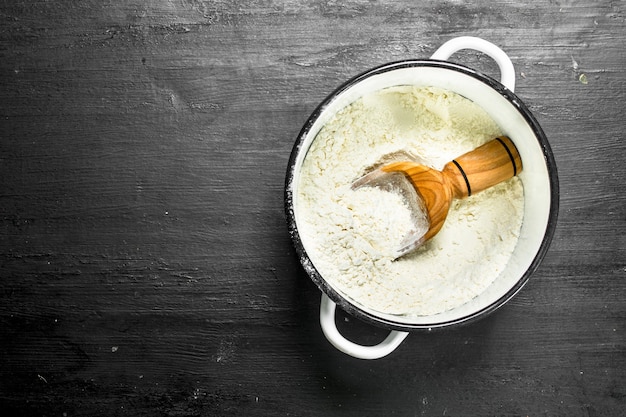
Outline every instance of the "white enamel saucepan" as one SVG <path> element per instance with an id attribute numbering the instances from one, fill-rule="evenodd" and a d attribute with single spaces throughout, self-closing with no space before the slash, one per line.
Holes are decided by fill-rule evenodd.
<path id="1" fill-rule="evenodd" d="M 311 115 L 300 132 L 290 157 L 285 186 L 285 207 L 289 230 L 296 250 L 304 269 L 322 292 L 320 323 L 326 337 L 337 349 L 356 358 L 367 359 L 381 358 L 396 349 L 411 331 L 443 328 L 469 322 L 485 316 L 511 299 L 524 285 L 546 254 L 556 226 L 559 195 L 556 165 L 547 139 L 537 121 L 520 99 L 514 94 L 515 74 L 512 62 L 500 48 L 484 40 L 473 37 L 459 37 L 446 42 L 429 59 L 400 61 L 374 68 L 349 80 L 326 98 Z M 373 310 L 348 297 L 323 278 L 306 252 L 312 243 L 298 231 L 301 213 L 298 209 L 297 190 L 302 164 L 310 147 L 320 130 L 338 111 L 366 94 L 398 85 L 431 86 L 450 90 L 475 102 L 498 124 L 504 134 L 514 139 L 524 165 L 524 171 L 519 175 L 524 189 L 524 216 L 519 238 L 508 265 L 488 288 L 469 302 L 447 311 L 427 316 L 406 316 L 387 314 Z M 362 320 L 390 330 L 388 337 L 376 346 L 363 346 L 348 340 L 340 334 L 335 324 L 335 311 L 337 303 L 346 311 Z M 494 58 L 500 69 L 500 82 L 464 66 L 446 61 L 454 53 L 463 49 L 474 49 Z"/>

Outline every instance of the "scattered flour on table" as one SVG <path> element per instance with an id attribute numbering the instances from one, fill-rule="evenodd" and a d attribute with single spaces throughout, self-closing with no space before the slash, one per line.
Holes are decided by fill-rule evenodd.
<path id="1" fill-rule="evenodd" d="M 393 251 L 412 227 L 410 207 L 399 194 L 372 187 L 351 190 L 350 184 L 374 165 L 382 156 L 402 151 L 420 155 L 434 168 L 441 169 L 450 160 L 502 134 L 498 127 L 483 110 L 472 102 L 450 91 L 429 87 L 400 86 L 383 90 L 364 96 L 338 112 L 319 132 L 305 157 L 297 190 L 297 208 L 300 234 L 306 250 L 317 270 L 335 289 L 358 304 L 385 313 L 403 315 L 431 315 L 454 308 L 472 299 L 489 286 L 505 267 L 516 244 L 523 219 L 523 188 L 520 180 L 516 177 L 466 199 L 454 201 L 442 230 L 432 239 L 415 252 L 393 261 Z"/>

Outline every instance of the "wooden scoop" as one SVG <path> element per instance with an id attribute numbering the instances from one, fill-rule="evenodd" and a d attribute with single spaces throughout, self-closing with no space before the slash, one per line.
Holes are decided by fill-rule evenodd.
<path id="1" fill-rule="evenodd" d="M 422 207 L 425 215 L 424 220 L 427 224 L 419 225 L 407 235 L 396 252 L 396 259 L 420 246 L 439 232 L 443 225 L 448 213 L 452 200 L 464 198 L 495 185 L 516 175 L 522 171 L 522 162 L 516 146 L 508 137 L 500 136 L 473 150 L 447 163 L 441 171 L 426 166 L 412 161 L 403 161 L 386 164 L 358 179 L 352 185 L 352 190 L 362 186 L 382 184 L 389 174 L 399 173 L 405 175 L 417 193 L 417 207 Z"/>

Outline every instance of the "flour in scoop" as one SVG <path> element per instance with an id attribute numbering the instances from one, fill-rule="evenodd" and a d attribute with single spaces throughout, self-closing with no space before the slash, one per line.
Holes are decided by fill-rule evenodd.
<path id="1" fill-rule="evenodd" d="M 442 230 L 418 250 L 394 261 L 394 251 L 413 226 L 410 208 L 404 196 L 375 187 L 363 187 L 352 191 L 351 183 L 372 168 L 386 155 L 402 152 L 418 155 L 439 171 L 445 163 L 502 134 L 498 127 L 483 110 L 472 102 L 450 91 L 429 87 L 400 86 L 383 90 L 364 96 L 340 111 L 320 130 L 305 158 L 296 195 L 300 235 L 311 261 L 325 280 L 345 297 L 356 303 L 383 313 L 420 316 L 434 314 L 460 306 L 484 291 L 497 277 L 506 265 L 516 245 L 523 217 L 523 188 L 520 179 L 515 177 L 466 199 L 454 201 Z"/>

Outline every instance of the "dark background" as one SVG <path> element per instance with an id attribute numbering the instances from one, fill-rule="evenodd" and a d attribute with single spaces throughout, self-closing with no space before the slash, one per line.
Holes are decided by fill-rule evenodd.
<path id="1" fill-rule="evenodd" d="M 0 405 L 6 415 L 75 416 L 79 415 L 128 416 L 617 416 L 626 415 L 626 187 L 624 121 L 626 90 L 625 1 L 301 1 L 107 1 L 6 1 L 0 1 Z M 319 291 L 302 271 L 289 240 L 283 212 L 283 183 L 290 151 L 302 124 L 320 101 L 346 79 L 379 64 L 407 58 L 427 58 L 446 40 L 461 35 L 478 36 L 500 45 L 510 56 L 518 73 L 516 92 L 538 119 L 547 134 L 558 165 L 561 189 L 559 220 L 552 246 L 538 271 L 514 300 L 482 321 L 453 330 L 412 334 L 392 355 L 377 361 L 355 360 L 333 349 L 323 336 L 318 325 Z M 345 333 L 361 343 L 377 343 L 386 333 L 342 314 L 337 320 Z M 497 67 L 487 56 L 464 50 L 450 59 L 497 77 Z"/>

